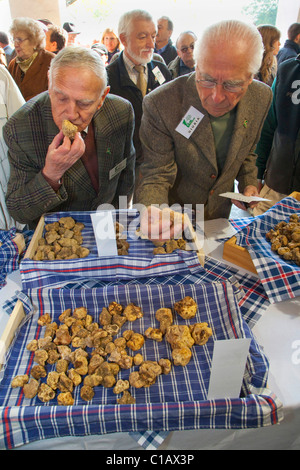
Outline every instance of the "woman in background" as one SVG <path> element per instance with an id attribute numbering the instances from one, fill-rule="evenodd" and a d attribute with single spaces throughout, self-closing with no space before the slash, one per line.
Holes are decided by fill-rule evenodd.
<path id="1" fill-rule="evenodd" d="M 108 58 L 107 63 L 109 64 L 113 55 L 119 52 L 120 52 L 120 43 L 119 39 L 112 29 L 108 28 L 103 32 L 103 33 L 101 41 L 102 44 L 104 44 L 108 51 Z"/>
<path id="2" fill-rule="evenodd" d="M 277 72 L 277 56 L 280 46 L 280 38 L 281 34 L 279 30 L 274 26 L 270 25 L 261 25 L 257 27 L 257 28 L 260 33 L 261 34 L 264 46 L 264 50 L 262 62 L 260 69 L 258 73 L 254 78 L 267 84 L 271 87 Z"/>
<path id="3" fill-rule="evenodd" d="M 48 89 L 48 71 L 50 63 L 55 54 L 45 50 L 46 38 L 44 30 L 41 24 L 37 21 L 30 18 L 15 18 L 11 26 L 10 31 L 13 38 L 16 53 L 16 57 L 9 64 L 8 69 L 18 86 L 23 96 L 26 101 L 40 93 Z"/>

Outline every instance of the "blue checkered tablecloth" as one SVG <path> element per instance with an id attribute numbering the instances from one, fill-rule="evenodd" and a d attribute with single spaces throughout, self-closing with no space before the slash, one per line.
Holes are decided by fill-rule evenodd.
<path id="1" fill-rule="evenodd" d="M 237 269 L 229 266 L 211 257 L 207 256 L 205 259 L 205 267 L 194 274 L 176 274 L 169 276 L 164 276 L 134 279 L 130 279 L 108 282 L 97 279 L 83 279 L 79 281 L 75 280 L 67 283 L 63 285 L 64 289 L 70 289 L 95 288 L 119 285 L 169 285 L 196 284 L 216 282 L 230 282 L 233 287 L 243 318 L 251 329 L 256 323 L 270 304 L 264 289 L 260 281 L 256 276 L 249 274 L 240 274 Z M 11 300 L 8 304 L 9 309 Z"/>
<path id="2" fill-rule="evenodd" d="M 15 242 L 14 239 L 17 233 L 15 226 L 8 231 L 0 230 L 0 289 L 6 285 L 6 279 L 7 275 L 14 271 L 19 269 L 19 264 L 22 257 L 26 249 L 26 247 L 20 255 L 18 247 Z M 25 242 L 25 246 L 28 247 L 34 231 L 24 229 L 21 233 L 22 233 Z"/>
<path id="3" fill-rule="evenodd" d="M 220 282 L 174 285 L 136 285 L 110 286 L 94 289 L 34 289 L 27 293 L 36 313 L 26 314 L 26 319 L 20 327 L 8 353 L 5 365 L 0 373 L 0 449 L 10 449 L 35 440 L 54 437 L 129 432 L 139 440 L 147 441 L 146 432 L 161 433 L 176 430 L 207 428 L 222 429 L 254 428 L 276 424 L 282 420 L 282 404 L 267 387 L 269 365 L 265 356 L 242 317 L 233 286 L 228 282 Z M 144 389 L 130 389 L 137 402 L 133 405 L 116 405 L 116 396 L 111 389 L 100 386 L 95 389 L 95 395 L 91 402 L 84 402 L 80 397 L 80 385 L 74 392 L 75 405 L 70 407 L 58 406 L 55 399 L 44 405 L 36 397 L 30 400 L 25 398 L 21 389 L 12 389 L 9 384 L 15 375 L 29 373 L 33 364 L 33 354 L 26 349 L 26 344 L 32 339 L 41 337 L 43 330 L 37 323 L 37 318 L 47 311 L 56 322 L 61 312 L 67 308 L 85 306 L 96 322 L 103 307 L 113 300 L 125 304 L 133 302 L 142 307 L 144 316 L 129 326 L 136 331 L 143 332 L 150 326 L 158 327 L 154 312 L 161 307 L 169 307 L 186 295 L 190 295 L 198 302 L 198 314 L 189 323 L 206 321 L 213 328 L 213 335 L 205 346 L 193 346 L 193 357 L 187 367 L 174 366 L 170 374 L 159 377 L 155 385 Z M 219 340 L 250 337 L 251 343 L 240 397 L 233 399 L 206 400 L 214 342 Z M 170 348 L 166 342 L 157 343 L 147 339 L 141 351 L 145 359 L 154 360 L 164 357 L 170 357 Z M 118 377 L 125 379 L 129 376 L 129 370 L 120 370 Z M 186 322 L 176 315 L 174 322 L 180 324 Z M 154 436 L 150 433 L 150 442 Z"/>
<path id="4" fill-rule="evenodd" d="M 300 202 L 294 198 L 289 196 L 276 204 L 264 214 L 256 217 L 236 234 L 237 241 L 237 245 L 246 247 L 250 254 L 260 280 L 271 303 L 274 303 L 294 298 L 300 295 L 300 267 L 294 263 L 286 261 L 280 257 L 277 253 L 272 251 L 270 242 L 266 238 L 267 232 L 275 226 L 279 221 L 288 221 L 291 214 L 298 213 L 300 217 Z"/>
<path id="5" fill-rule="evenodd" d="M 18 260 L 19 262 L 19 255 L 18 248 L 16 244 L 13 240 L 16 234 L 16 228 L 13 228 L 7 231 L 0 230 L 0 288 L 6 285 L 6 275 L 10 273 L 19 268 Z"/>
<path id="6" fill-rule="evenodd" d="M 99 258 L 91 219 L 90 212 L 75 212 L 46 214 L 44 223 L 50 223 L 56 221 L 61 217 L 72 216 L 76 221 L 85 223 L 83 233 L 83 245 L 91 250 L 88 257 L 82 259 L 46 261 L 36 261 L 26 258 L 21 261 L 20 268 L 23 289 L 40 288 L 44 286 L 58 286 L 75 279 L 99 279 L 116 282 L 121 280 L 170 275 L 177 273 L 186 274 L 195 273 L 203 269 L 195 251 L 189 251 L 177 250 L 170 254 L 159 255 L 153 256 L 154 244 L 148 240 L 137 239 L 135 232 L 139 225 L 139 216 L 136 210 L 131 211 L 116 211 L 114 217 L 126 227 L 124 233 L 130 245 L 128 256 L 104 257 Z"/>

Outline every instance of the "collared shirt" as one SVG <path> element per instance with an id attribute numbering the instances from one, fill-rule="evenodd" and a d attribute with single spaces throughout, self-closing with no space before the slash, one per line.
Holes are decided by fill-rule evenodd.
<path id="1" fill-rule="evenodd" d="M 137 84 L 138 78 L 138 73 L 134 68 L 136 64 L 135 64 L 127 57 L 125 53 L 123 53 L 123 58 L 125 66 L 131 80 L 136 84 Z M 146 81 L 148 81 L 148 70 L 147 63 L 146 65 L 145 63 L 144 70 Z"/>
<path id="2" fill-rule="evenodd" d="M 194 68 L 190 68 L 184 64 L 184 63 L 181 58 L 180 60 L 179 71 L 179 76 L 180 76 L 191 73 L 192 72 L 196 69 Z"/>
<path id="3" fill-rule="evenodd" d="M 159 54 L 163 53 L 166 49 L 168 45 L 168 42 L 165 46 L 160 49 L 156 49 L 155 47 L 155 52 Z"/>

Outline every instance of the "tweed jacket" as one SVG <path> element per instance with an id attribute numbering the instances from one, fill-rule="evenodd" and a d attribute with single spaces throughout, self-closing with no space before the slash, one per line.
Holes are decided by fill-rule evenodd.
<path id="1" fill-rule="evenodd" d="M 93 120 L 98 161 L 99 187 L 98 195 L 93 187 L 85 167 L 80 159 L 63 175 L 61 187 L 57 192 L 47 183 L 41 172 L 44 166 L 46 154 L 50 144 L 59 131 L 53 120 L 48 92 L 44 92 L 28 102 L 10 118 L 4 127 L 3 135 L 9 150 L 9 158 L 11 171 L 6 198 L 7 206 L 12 216 L 17 220 L 30 226 L 35 226 L 40 216 L 46 212 L 67 211 L 85 211 L 96 210 L 99 205 L 107 203 L 117 207 L 119 200 L 119 196 L 125 196 L 130 200 L 134 187 L 135 152 L 132 142 L 132 138 L 134 123 L 134 116 L 131 104 L 122 98 L 111 95 L 107 96 L 102 106 L 95 114 Z"/>
<path id="2" fill-rule="evenodd" d="M 142 107 L 143 97 L 141 91 L 130 78 L 125 66 L 123 58 L 123 50 L 117 59 L 107 66 L 108 83 L 110 86 L 111 93 L 118 95 L 130 101 L 134 109 L 135 117 L 134 145 L 136 150 L 136 159 L 138 165 L 141 160 L 141 146 L 139 136 L 139 130 L 142 114 Z M 151 70 L 158 66 L 166 81 L 171 81 L 171 75 L 166 65 L 161 62 L 154 60 L 147 64 L 148 70 L 148 76 L 147 93 L 148 93 L 160 86 L 158 81 Z"/>
<path id="3" fill-rule="evenodd" d="M 20 67 L 16 61 L 16 58 L 12 59 L 8 67 L 9 71 L 13 77 L 26 101 L 37 95 L 42 92 L 48 90 L 48 71 L 51 61 L 55 56 L 53 53 L 45 50 L 40 50 L 36 58 L 26 73 L 23 79 Z"/>
<path id="4" fill-rule="evenodd" d="M 209 219 L 229 216 L 231 205 L 230 200 L 218 196 L 222 192 L 233 191 L 235 178 L 239 183 L 239 191 L 243 192 L 246 185 L 257 185 L 256 157 L 254 150 L 258 141 L 263 123 L 271 103 L 272 97 L 271 89 L 265 84 L 253 80 L 246 93 L 237 106 L 236 119 L 226 161 L 222 173 L 218 174 L 214 137 L 208 113 L 202 106 L 195 83 L 195 72 L 178 78 L 162 86 L 144 98 L 143 115 L 140 132 L 144 161 L 141 167 L 141 179 L 136 192 L 136 202 L 146 205 L 155 204 L 190 204 L 194 207 L 198 204 L 203 204 L 205 208 L 205 218 Z M 189 139 L 180 134 L 176 128 L 192 105 L 205 115 Z"/>

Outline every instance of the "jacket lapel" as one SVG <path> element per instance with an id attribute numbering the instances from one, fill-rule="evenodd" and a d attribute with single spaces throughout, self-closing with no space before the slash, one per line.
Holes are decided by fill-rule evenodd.
<path id="1" fill-rule="evenodd" d="M 202 113 L 204 116 L 199 124 L 191 136 L 190 139 L 199 150 L 213 167 L 217 172 L 217 164 L 216 155 L 213 132 L 212 129 L 207 111 L 202 106 L 198 93 L 195 82 L 195 73 L 192 73 L 189 77 L 187 83 L 186 90 L 186 94 L 185 98 L 183 102 L 186 104 L 186 108 L 183 112 L 182 118 L 189 109 L 191 105 L 192 106 Z"/>

